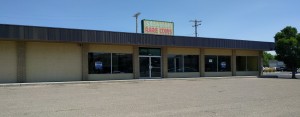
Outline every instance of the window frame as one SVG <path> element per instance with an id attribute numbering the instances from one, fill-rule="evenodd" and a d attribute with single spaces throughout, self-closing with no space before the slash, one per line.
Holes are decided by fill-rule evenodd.
<path id="1" fill-rule="evenodd" d="M 259 67 L 258 69 L 259 65 L 258 64 L 259 60 L 258 62 L 259 56 L 236 56 L 236 61 L 237 59 L 237 57 L 245 57 L 246 58 L 245 61 L 245 70 L 243 71 L 235 70 L 238 72 L 248 72 L 255 71 L 259 71 Z M 248 65 L 248 57 L 255 57 L 257 60 L 257 64 L 256 62 L 257 66 L 256 70 L 249 70 Z M 236 63 L 237 65 L 237 60 Z"/>
<path id="2" fill-rule="evenodd" d="M 196 60 L 198 60 L 197 65 L 198 63 L 197 67 L 198 65 L 197 71 L 194 72 L 199 72 L 199 70 L 200 72 L 199 67 L 200 62 L 199 64 L 199 57 L 200 59 L 199 55 L 188 55 L 174 54 L 169 54 L 167 55 L 168 57 L 168 61 L 170 57 L 172 57 L 173 60 L 175 60 L 173 64 L 174 71 L 169 71 L 168 69 L 168 73 L 189 73 L 191 72 L 186 72 L 185 69 L 185 65 L 186 67 L 185 62 L 185 56 L 197 56 L 198 59 Z M 176 66 L 176 60 L 178 60 L 173 58 L 175 58 L 180 57 L 179 61 L 180 60 L 182 60 L 178 62 L 182 64 L 180 68 Z M 181 71 L 177 71 L 177 68 L 182 69 Z M 167 66 L 169 70 L 169 62 L 168 62 L 168 66 Z"/>
<path id="3" fill-rule="evenodd" d="M 224 55 L 205 55 L 204 57 L 205 61 L 204 59 L 205 63 L 204 61 L 205 65 L 204 69 L 206 69 L 203 71 L 208 72 L 232 72 L 232 56 Z M 219 68 L 219 57 L 229 57 L 230 65 L 229 63 L 230 67 L 230 70 L 228 71 L 220 71 Z M 215 61 L 216 59 L 216 67 L 215 65 L 216 69 L 217 70 L 211 71 L 207 71 L 206 68 L 206 57 L 216 57 Z"/>
<path id="4" fill-rule="evenodd" d="M 123 54 L 127 55 L 127 54 L 131 56 L 131 65 L 132 63 L 131 67 L 132 67 L 130 72 L 128 73 L 133 73 L 133 54 L 131 53 L 117 53 L 103 52 L 88 52 L 88 74 L 128 74 L 126 73 L 114 73 L 113 70 L 113 54 Z M 91 73 L 90 70 L 91 67 L 89 66 L 91 65 L 90 60 L 90 54 L 108 54 L 110 55 L 109 59 L 110 57 L 110 73 L 94 73 L 96 72 Z M 93 60 L 94 62 L 94 57 L 92 58 Z"/>

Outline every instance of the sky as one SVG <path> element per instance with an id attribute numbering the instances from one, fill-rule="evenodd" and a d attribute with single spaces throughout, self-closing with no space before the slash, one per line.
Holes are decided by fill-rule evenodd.
<path id="1" fill-rule="evenodd" d="M 194 29 L 189 21 L 197 19 L 202 21 L 201 25 L 198 29 L 198 36 L 203 37 L 221 38 L 232 39 L 274 42 L 274 35 L 285 27 L 290 26 L 296 27 L 300 32 L 300 0 L 0 0 L 0 24 L 11 24 L 55 27 L 70 28 L 115 31 L 122 32 L 135 32 L 135 19 L 133 15 L 138 12 L 142 12 L 139 18 L 139 33 L 141 29 L 140 24 L 140 20 L 144 19 L 166 21 L 174 22 L 174 29 L 175 35 L 182 36 L 194 36 Z"/>

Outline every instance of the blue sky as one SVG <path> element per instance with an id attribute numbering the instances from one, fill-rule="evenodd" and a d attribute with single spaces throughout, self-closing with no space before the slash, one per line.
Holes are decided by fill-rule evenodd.
<path id="1" fill-rule="evenodd" d="M 221 0 L 137 0 L 0 0 L 0 24 L 15 24 L 41 26 L 72 28 L 87 29 L 104 30 L 126 32 L 135 32 L 135 20 L 132 16 L 137 12 L 141 12 L 140 19 L 146 19 L 168 21 L 174 22 L 175 26 L 175 35 L 188 36 L 194 36 L 194 31 L 192 24 L 189 20 L 195 19 L 202 20 L 202 25 L 199 27 L 198 32 L 200 37 L 210 37 L 249 40 L 273 42 L 275 33 L 287 26 L 294 26 L 300 30 L 300 1 L 298 0 Z"/>

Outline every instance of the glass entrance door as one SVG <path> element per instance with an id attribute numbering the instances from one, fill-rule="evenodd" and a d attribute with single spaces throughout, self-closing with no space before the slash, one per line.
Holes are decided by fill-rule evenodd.
<path id="1" fill-rule="evenodd" d="M 151 66 L 150 71 L 150 77 L 161 77 L 161 58 L 159 57 L 150 57 L 151 60 L 150 61 L 151 65 L 150 68 Z"/>
<path id="2" fill-rule="evenodd" d="M 147 56 L 141 56 L 140 59 L 140 77 L 145 78 L 161 78 L 161 57 Z"/>

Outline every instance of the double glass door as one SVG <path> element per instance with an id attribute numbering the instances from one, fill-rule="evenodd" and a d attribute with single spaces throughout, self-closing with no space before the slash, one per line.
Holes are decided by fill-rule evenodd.
<path id="1" fill-rule="evenodd" d="M 160 57 L 150 56 L 141 56 L 139 57 L 140 65 L 140 77 L 143 78 L 161 78 L 161 57 L 159 56 Z"/>

